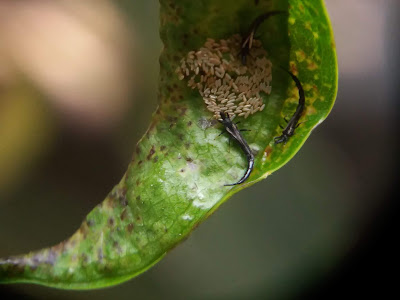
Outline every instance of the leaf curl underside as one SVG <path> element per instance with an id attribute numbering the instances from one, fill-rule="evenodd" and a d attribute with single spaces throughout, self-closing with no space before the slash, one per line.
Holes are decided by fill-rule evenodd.
<path id="1" fill-rule="evenodd" d="M 322 0 L 286 0 L 265 1 L 239 0 L 204 0 L 200 1 L 176 0 L 160 0 L 161 8 L 160 20 L 161 24 L 160 32 L 164 47 L 160 58 L 159 105 L 148 130 L 136 147 L 134 156 L 124 177 L 102 203 L 95 207 L 72 237 L 55 246 L 27 254 L 0 260 L 0 283 L 27 282 L 68 289 L 87 289 L 104 287 L 122 282 L 143 272 L 157 262 L 172 248 L 189 235 L 191 231 L 234 193 L 261 180 L 281 167 L 293 157 L 308 137 L 313 129 L 327 117 L 334 103 L 337 87 L 337 65 L 332 32 Z M 301 120 L 303 123 L 286 145 L 274 145 L 273 138 L 281 133 L 280 126 L 285 116 L 291 116 L 297 106 L 298 96 L 297 89 L 287 74 L 274 68 L 271 95 L 262 98 L 266 106 L 263 111 L 241 121 L 241 126 L 253 130 L 244 136 L 256 154 L 254 171 L 248 181 L 238 186 L 228 187 L 222 186 L 240 178 L 246 167 L 245 157 L 238 146 L 229 147 L 227 137 L 217 137 L 221 131 L 221 124 L 210 124 L 211 115 L 198 92 L 187 87 L 185 81 L 180 81 L 174 72 L 181 58 L 189 52 L 202 46 L 207 38 L 220 39 L 227 38 L 236 33 L 244 33 L 255 17 L 270 10 L 285 10 L 289 12 L 289 16 L 276 16 L 268 20 L 259 27 L 257 35 L 275 65 L 285 66 L 299 77 L 305 90 L 306 100 L 306 110 Z"/>

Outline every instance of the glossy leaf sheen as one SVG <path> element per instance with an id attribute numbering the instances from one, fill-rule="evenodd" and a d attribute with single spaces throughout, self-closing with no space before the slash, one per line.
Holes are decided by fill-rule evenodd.
<path id="1" fill-rule="evenodd" d="M 76 233 L 69 239 L 53 247 L 24 255 L 0 260 L 0 283 L 28 282 L 69 289 L 92 289 L 120 283 L 141 273 L 157 262 L 172 248 L 185 238 L 201 222 L 234 193 L 266 177 L 289 161 L 306 140 L 312 130 L 326 118 L 335 100 L 337 85 L 337 69 L 333 38 L 328 18 L 321 0 L 291 0 L 259 1 L 257 6 L 253 0 L 204 0 L 200 1 L 178 0 L 161 0 L 161 37 L 165 47 L 160 58 L 159 106 L 147 132 L 138 144 L 133 158 L 124 177 L 103 202 L 93 209 Z M 298 92 L 290 77 L 278 68 L 273 68 L 272 93 L 264 99 L 265 109 L 241 122 L 240 127 L 253 130 L 243 134 L 256 154 L 254 170 L 249 180 L 237 187 L 226 187 L 222 185 L 237 181 L 243 174 L 247 165 L 245 157 L 238 146 L 233 144 L 229 150 L 228 138 L 224 136 L 217 137 L 223 128 L 217 123 L 210 125 L 211 116 L 197 91 L 189 89 L 185 80 L 179 81 L 174 72 L 181 58 L 189 52 L 202 46 L 207 38 L 221 39 L 228 38 L 236 33 L 244 33 L 256 16 L 273 9 L 290 11 L 288 16 L 281 15 L 272 17 L 260 26 L 257 33 L 274 64 L 285 66 L 297 75 L 303 84 L 306 95 L 306 110 L 301 120 L 302 124 L 286 145 L 273 143 L 273 137 L 280 135 L 279 124 L 284 125 L 283 117 L 292 115 L 298 103 Z"/>

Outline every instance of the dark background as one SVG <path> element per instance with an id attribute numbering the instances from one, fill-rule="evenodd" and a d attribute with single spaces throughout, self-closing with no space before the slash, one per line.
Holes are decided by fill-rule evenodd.
<path id="1" fill-rule="evenodd" d="M 337 101 L 328 119 L 316 129 L 302 149 L 290 163 L 264 181 L 234 196 L 192 234 L 189 239 L 175 249 L 154 267 L 142 275 L 119 286 L 101 290 L 80 292 L 56 290 L 32 285 L 0 286 L 0 295 L 33 299 L 86 299 L 93 296 L 99 299 L 188 299 L 327 299 L 370 296 L 385 298 L 395 292 L 399 247 L 397 246 L 398 178 L 397 166 L 398 112 L 399 26 L 400 6 L 396 0 L 326 0 L 334 30 L 339 64 L 339 88 Z M 110 190 L 120 179 L 130 159 L 133 147 L 145 130 L 156 105 L 158 58 L 161 46 L 158 36 L 158 2 L 144 1 L 101 2 L 87 3 L 87 14 L 84 3 L 77 7 L 65 1 L 56 2 L 32 1 L 25 6 L 15 6 L 6 1 L 0 3 L 0 40 L 5 41 L 0 49 L 0 206 L 0 257 L 22 253 L 57 243 L 74 232 L 84 217 Z M 22 21 L 27 22 L 22 33 L 12 24 L 13 20 Z M 50 54 L 35 44 L 47 46 L 57 44 Z M 29 33 L 42 40 L 30 43 L 26 37 Z M 50 81 L 46 74 L 60 76 L 60 81 Z M 80 94 L 68 93 L 73 86 Z M 88 72 L 81 66 L 92 66 Z M 112 78 L 125 78 L 115 83 Z M 104 61 L 109 55 L 115 60 Z M 73 56 L 75 48 L 79 55 Z"/>

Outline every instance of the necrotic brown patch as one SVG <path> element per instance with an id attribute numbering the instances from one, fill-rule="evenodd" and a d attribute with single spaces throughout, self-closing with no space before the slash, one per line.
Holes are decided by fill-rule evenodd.
<path id="1" fill-rule="evenodd" d="M 120 217 L 122 221 L 126 219 L 127 215 L 127 211 L 125 208 L 120 215 Z"/>

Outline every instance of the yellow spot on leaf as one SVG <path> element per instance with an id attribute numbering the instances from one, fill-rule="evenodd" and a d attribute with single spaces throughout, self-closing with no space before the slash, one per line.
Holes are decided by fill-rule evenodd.
<path id="1" fill-rule="evenodd" d="M 307 106 L 306 110 L 306 114 L 308 115 L 312 115 L 316 113 L 317 112 L 314 106 L 310 105 L 308 106 Z"/>
<path id="2" fill-rule="evenodd" d="M 288 21 L 290 25 L 291 23 L 291 25 L 295 24 L 296 19 L 292 17 L 289 17 Z"/>
<path id="3" fill-rule="evenodd" d="M 307 60 L 307 65 L 308 63 L 307 67 L 310 71 L 314 71 L 314 70 L 318 69 L 318 65 L 313 61 L 311 60 Z"/>
<path id="4" fill-rule="evenodd" d="M 305 25 L 304 25 L 306 29 L 311 31 L 312 27 L 311 29 L 311 23 L 309 22 L 305 22 Z"/>
<path id="5" fill-rule="evenodd" d="M 312 85 L 307 83 L 308 84 L 305 84 L 303 85 L 303 89 L 306 91 L 310 91 L 312 89 Z"/>
<path id="6" fill-rule="evenodd" d="M 297 76 L 298 74 L 298 70 L 295 62 L 294 61 L 290 61 L 289 66 L 290 64 L 290 69 L 291 73 L 292 73 Z"/>
<path id="7" fill-rule="evenodd" d="M 297 59 L 298 62 L 301 62 L 305 60 L 306 59 L 306 55 L 304 51 L 302 50 L 297 51 L 295 52 Z"/>

